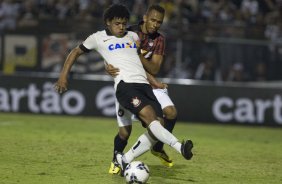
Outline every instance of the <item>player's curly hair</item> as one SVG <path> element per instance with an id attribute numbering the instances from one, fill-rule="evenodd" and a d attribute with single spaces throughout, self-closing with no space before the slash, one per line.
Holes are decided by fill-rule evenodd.
<path id="1" fill-rule="evenodd" d="M 103 18 L 104 19 L 104 23 L 106 23 L 106 21 L 110 21 L 114 19 L 115 18 L 119 18 L 123 19 L 124 18 L 128 20 L 129 20 L 130 16 L 129 10 L 124 5 L 120 4 L 114 4 L 112 5 L 105 10 Z"/>
<path id="2" fill-rule="evenodd" d="M 152 10 L 156 10 L 158 12 L 162 14 L 165 14 L 165 9 L 161 6 L 157 4 L 154 4 L 150 6 L 147 11 L 146 14 L 150 13 Z"/>

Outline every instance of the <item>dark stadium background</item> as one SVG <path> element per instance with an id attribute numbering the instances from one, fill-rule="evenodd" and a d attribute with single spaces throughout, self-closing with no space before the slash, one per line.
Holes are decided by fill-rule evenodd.
<path id="1" fill-rule="evenodd" d="M 4 105 L 3 99 L 0 107 L 0 111 L 7 112 L 32 112 L 26 103 L 28 95 L 22 97 L 20 101 L 20 107 L 13 110 L 6 107 L 12 104 L 11 89 L 24 89 L 33 84 L 43 92 L 44 82 L 54 82 L 69 51 L 92 33 L 103 28 L 102 18 L 104 9 L 113 3 L 124 3 L 131 11 L 130 23 L 135 24 L 140 20 L 149 4 L 160 3 L 166 10 L 166 15 L 161 31 L 166 37 L 166 57 L 158 76 L 168 83 L 170 92 L 179 110 L 180 120 L 204 122 L 251 124 L 264 125 L 282 125 L 281 105 L 282 55 L 282 0 L 276 0 L 136 0 L 44 0 L 1 0 L 0 5 L 0 92 L 0 99 L 9 98 Z M 96 81 L 111 85 L 110 79 L 105 74 L 103 60 L 95 51 L 80 58 L 73 69 L 71 77 L 74 81 L 71 87 L 78 90 L 88 88 L 78 81 L 94 81 L 93 87 Z M 231 118 L 223 119 L 217 116 L 214 107 L 217 100 L 226 97 L 233 102 L 231 106 L 223 106 L 220 110 L 224 116 L 231 113 Z M 104 116 L 105 114 L 96 106 L 91 106 L 85 106 L 90 115 Z M 96 98 L 85 95 L 94 104 Z M 37 113 L 46 114 L 42 110 Z M 40 103 L 38 98 L 36 103 Z"/>

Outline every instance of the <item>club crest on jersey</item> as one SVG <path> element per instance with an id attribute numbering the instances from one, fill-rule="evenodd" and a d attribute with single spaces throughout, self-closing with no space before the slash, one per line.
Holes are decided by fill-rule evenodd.
<path id="1" fill-rule="evenodd" d="M 137 48 L 136 43 L 132 42 L 127 42 L 125 43 L 120 43 L 110 44 L 108 47 L 109 50 L 112 51 L 118 49 L 134 48 Z"/>
<path id="2" fill-rule="evenodd" d="M 132 98 L 131 104 L 132 103 L 134 107 L 138 107 L 141 103 L 141 100 L 136 97 Z"/>

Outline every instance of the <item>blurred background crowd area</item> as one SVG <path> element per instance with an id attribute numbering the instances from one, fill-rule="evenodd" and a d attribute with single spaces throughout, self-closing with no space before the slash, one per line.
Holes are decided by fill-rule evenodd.
<path id="1" fill-rule="evenodd" d="M 0 29 L 2 34 L 13 32 L 33 32 L 37 34 L 48 31 L 55 33 L 75 33 L 82 41 L 87 35 L 103 28 L 103 12 L 111 3 L 123 3 L 128 7 L 131 13 L 130 23 L 134 24 L 141 20 L 143 15 L 150 4 L 158 3 L 166 9 L 166 15 L 161 30 L 166 37 L 166 56 L 158 77 L 179 78 L 215 81 L 265 81 L 282 80 L 282 0 L 21 0 L 0 0 Z M 42 55 L 46 55 L 50 49 L 56 54 L 62 51 L 62 57 L 55 62 L 50 59 L 39 59 L 42 67 L 46 66 L 46 72 L 58 72 L 67 54 L 75 44 L 69 44 L 63 49 L 58 34 L 55 36 L 50 33 L 49 38 L 53 40 L 53 44 L 49 44 L 47 49 L 43 38 Z M 78 73 L 103 73 L 103 60 L 94 54 L 86 59 L 81 59 L 74 71 Z M 67 40 L 74 36 L 61 36 Z"/>

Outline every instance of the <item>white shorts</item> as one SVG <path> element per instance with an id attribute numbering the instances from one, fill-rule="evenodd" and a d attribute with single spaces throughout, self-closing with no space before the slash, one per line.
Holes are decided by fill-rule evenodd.
<path id="1" fill-rule="evenodd" d="M 161 106 L 162 110 L 163 109 L 166 107 L 170 106 L 174 106 L 174 105 L 168 94 L 168 90 L 166 89 L 153 89 L 153 92 Z"/>
<path id="2" fill-rule="evenodd" d="M 135 116 L 128 110 L 121 106 L 117 100 L 115 102 L 116 110 L 117 122 L 119 127 L 122 127 L 127 126 L 132 124 L 132 119 L 136 120 L 137 119 L 133 117 Z M 162 109 L 169 106 L 174 106 L 173 102 L 172 101 L 168 95 L 168 90 L 166 89 L 153 89 L 154 94 L 156 97 L 161 106 Z"/>

